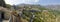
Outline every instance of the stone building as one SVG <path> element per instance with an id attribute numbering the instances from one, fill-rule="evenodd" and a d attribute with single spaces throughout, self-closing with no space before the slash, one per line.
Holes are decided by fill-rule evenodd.
<path id="1" fill-rule="evenodd" d="M 8 18 L 7 14 L 8 16 L 7 12 L 9 11 L 6 9 L 6 5 L 4 0 L 0 0 L 0 18 L 5 19 L 6 19 Z"/>
<path id="2" fill-rule="evenodd" d="M 0 7 L 0 18 L 5 19 L 9 19 L 10 15 L 10 11 L 6 8 Z"/>

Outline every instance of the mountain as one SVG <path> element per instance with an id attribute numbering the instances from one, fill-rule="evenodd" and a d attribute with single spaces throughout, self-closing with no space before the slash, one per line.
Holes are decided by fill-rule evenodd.
<path id="1" fill-rule="evenodd" d="M 26 4 L 22 3 L 22 4 L 15 5 L 18 6 L 41 6 L 38 4 Z"/>
<path id="2" fill-rule="evenodd" d="M 60 5 L 46 5 L 48 6 L 44 6 L 44 7 L 54 10 L 60 10 Z"/>

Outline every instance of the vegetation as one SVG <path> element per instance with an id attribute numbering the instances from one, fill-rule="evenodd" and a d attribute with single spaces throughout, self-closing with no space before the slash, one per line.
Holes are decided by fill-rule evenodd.
<path id="1" fill-rule="evenodd" d="M 41 10 L 41 11 L 34 12 L 35 17 L 33 22 L 56 22 L 56 15 L 54 15 L 52 11 L 48 11 L 46 8 L 41 7 L 37 9 Z M 28 18 L 25 19 L 30 18 L 32 14 L 31 13 L 31 12 L 24 11 L 24 15 Z M 35 8 L 36 10 L 37 8 L 38 7 Z M 28 19 L 28 20 L 29 20 L 30 19 Z"/>
<path id="2" fill-rule="evenodd" d="M 33 20 L 33 22 L 56 22 L 56 19 L 59 14 L 60 16 L 60 11 L 49 9 L 46 8 L 42 6 L 34 6 L 33 4 L 31 8 L 28 8 L 30 7 L 25 5 L 25 8 L 22 15 L 24 16 L 22 18 L 27 20 L 28 21 L 29 21 L 32 14 L 33 13 L 35 16 Z M 37 12 L 30 12 L 31 9 L 36 11 Z M 10 4 L 9 6 L 6 7 L 9 8 L 10 8 Z M 19 8 L 21 6 L 16 7 Z M 18 9 L 17 11 L 19 11 Z"/>
<path id="3" fill-rule="evenodd" d="M 7 4 L 6 3 L 6 8 L 10 9 L 11 7 L 11 5 Z"/>

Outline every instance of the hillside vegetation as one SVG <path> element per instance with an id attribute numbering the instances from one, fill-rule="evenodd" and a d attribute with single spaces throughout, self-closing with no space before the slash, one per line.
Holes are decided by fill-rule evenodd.
<path id="1" fill-rule="evenodd" d="M 34 16 L 35 15 L 34 19 L 33 17 L 33 22 L 56 22 L 58 20 L 56 18 L 60 15 L 60 11 L 49 9 L 46 8 L 42 6 L 38 5 L 27 5 L 29 6 L 26 5 L 22 6 L 20 5 L 16 7 L 19 9 L 20 8 L 25 6 L 25 8 L 22 15 L 22 18 L 28 21 L 29 22 L 31 16 L 32 16 L 32 13 L 33 13 Z M 30 10 L 34 11 L 36 12 L 30 12 L 32 11 Z M 17 12 L 18 11 L 20 10 L 17 10 Z"/>

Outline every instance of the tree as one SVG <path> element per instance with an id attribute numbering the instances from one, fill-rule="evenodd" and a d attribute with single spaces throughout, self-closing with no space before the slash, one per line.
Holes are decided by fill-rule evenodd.
<path id="1" fill-rule="evenodd" d="M 4 0 L 0 0 L 0 6 L 4 7 L 5 9 L 6 5 Z"/>
<path id="2" fill-rule="evenodd" d="M 11 5 L 7 4 L 6 3 L 6 8 L 10 9 L 11 7 Z"/>

